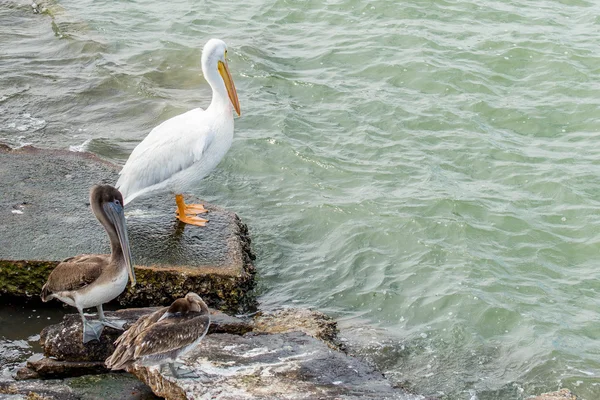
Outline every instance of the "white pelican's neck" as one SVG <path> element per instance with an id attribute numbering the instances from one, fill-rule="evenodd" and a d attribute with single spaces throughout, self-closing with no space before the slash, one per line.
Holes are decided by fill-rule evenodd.
<path id="1" fill-rule="evenodd" d="M 231 113 L 233 112 L 233 108 L 229 99 L 226 87 L 223 80 L 216 67 L 212 68 L 203 65 L 203 73 L 212 90 L 212 99 L 207 111 L 212 110 L 221 112 L 225 111 Z"/>

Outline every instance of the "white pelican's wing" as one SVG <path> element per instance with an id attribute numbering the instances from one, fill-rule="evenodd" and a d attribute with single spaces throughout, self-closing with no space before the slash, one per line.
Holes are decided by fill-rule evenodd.
<path id="1" fill-rule="evenodd" d="M 178 173 L 201 161 L 203 155 L 214 139 L 215 133 L 210 126 L 202 123 L 202 116 L 205 112 L 201 109 L 195 109 L 172 118 L 155 127 L 141 143 L 134 149 L 122 170 L 116 185 L 123 195 L 125 204 L 155 185 L 160 185 Z"/>

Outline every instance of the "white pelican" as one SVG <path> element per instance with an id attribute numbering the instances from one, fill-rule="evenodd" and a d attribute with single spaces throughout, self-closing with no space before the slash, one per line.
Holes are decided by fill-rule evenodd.
<path id="1" fill-rule="evenodd" d="M 86 343 L 94 339 L 99 340 L 104 325 L 123 330 L 122 324 L 126 321 L 108 321 L 103 314 L 102 304 L 111 301 L 123 292 L 128 282 L 128 273 L 133 287 L 136 283 L 123 209 L 123 198 L 117 189 L 108 185 L 99 185 L 92 188 L 90 194 L 90 202 L 93 213 L 104 227 L 110 239 L 111 254 L 95 255 L 81 255 L 69 258 L 60 263 L 50 274 L 46 283 L 43 287 L 41 297 L 44 302 L 56 298 L 68 304 L 77 308 L 81 316 L 83 325 L 83 342 Z M 97 307 L 99 322 L 88 322 L 83 313 L 84 308 Z"/>
<path id="2" fill-rule="evenodd" d="M 175 300 L 169 307 L 165 307 L 147 315 L 143 316 L 115 341 L 116 348 L 112 355 L 105 362 L 106 366 L 113 370 L 124 369 L 136 362 L 146 366 L 155 365 L 161 365 L 168 364 L 174 377 L 192 377 L 194 373 L 180 374 L 174 364 L 177 359 L 194 348 L 207 333 L 210 323 L 210 315 L 206 304 L 197 294 L 190 292 L 183 298 Z"/>
<path id="3" fill-rule="evenodd" d="M 121 171 L 116 185 L 123 194 L 126 204 L 139 196 L 166 191 L 174 193 L 177 206 L 177 218 L 184 223 L 202 226 L 208 221 L 195 215 L 206 211 L 201 204 L 185 204 L 182 193 L 186 189 L 194 187 L 215 168 L 229 149 L 233 140 L 234 122 L 233 109 L 240 115 L 240 106 L 235 87 L 226 61 L 227 49 L 225 42 L 218 39 L 210 39 L 204 47 L 202 54 L 202 68 L 204 76 L 212 89 L 212 101 L 205 111 L 199 107 L 165 121 L 153 129 L 143 141 L 135 148 Z"/>

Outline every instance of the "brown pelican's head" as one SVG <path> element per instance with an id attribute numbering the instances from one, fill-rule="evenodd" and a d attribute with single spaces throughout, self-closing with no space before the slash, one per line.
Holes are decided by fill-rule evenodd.
<path id="1" fill-rule="evenodd" d="M 95 185 L 90 192 L 90 203 L 94 214 L 106 229 L 111 239 L 116 235 L 120 244 L 122 252 L 130 277 L 131 285 L 135 287 L 136 281 L 130 249 L 126 223 L 124 213 L 124 204 L 122 195 L 115 187 L 108 185 Z"/>
<path id="2" fill-rule="evenodd" d="M 189 313 L 197 313 L 210 314 L 207 306 L 200 296 L 190 291 L 184 298 L 180 298 L 176 300 L 171 304 L 167 310 L 159 320 L 160 321 L 166 318 L 169 318 L 175 315 L 179 315 L 181 316 L 186 315 Z"/>
<path id="3" fill-rule="evenodd" d="M 185 297 L 190 306 L 190 311 L 198 312 L 205 311 L 203 312 L 208 312 L 208 308 L 206 304 L 202 299 L 200 296 L 195 293 L 191 292 L 189 292 Z"/>

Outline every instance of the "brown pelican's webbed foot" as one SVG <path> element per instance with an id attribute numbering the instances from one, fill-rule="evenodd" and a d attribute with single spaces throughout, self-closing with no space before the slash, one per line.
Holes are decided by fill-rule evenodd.
<path id="1" fill-rule="evenodd" d="M 83 332 L 82 333 L 82 340 L 84 344 L 94 340 L 100 341 L 99 340 L 104 327 L 101 322 L 97 321 L 87 321 L 83 313 L 83 310 L 79 309 L 78 310 L 82 319 Z"/>
<path id="2" fill-rule="evenodd" d="M 124 330 L 124 326 L 127 321 L 125 320 L 114 319 L 110 320 L 106 318 L 103 312 L 102 305 L 97 306 L 97 307 L 99 322 L 104 326 L 113 328 L 119 330 Z"/>
<path id="3" fill-rule="evenodd" d="M 183 195 L 177 193 L 176 198 L 177 207 L 176 216 L 181 222 L 192 225 L 199 226 L 205 226 L 208 220 L 200 218 L 195 215 L 201 213 L 205 213 L 208 211 L 200 204 L 194 204 L 186 205 L 183 198 Z"/>
<path id="4" fill-rule="evenodd" d="M 172 362 L 171 361 L 168 365 L 172 375 L 178 379 L 196 379 L 200 377 L 193 371 L 183 367 L 184 364 Z M 164 364 L 160 368 L 162 373 L 162 368 Z"/>
<path id="5" fill-rule="evenodd" d="M 88 321 L 83 328 L 83 342 L 84 344 L 94 340 L 100 341 L 100 337 L 104 328 L 104 326 L 98 321 Z"/>

